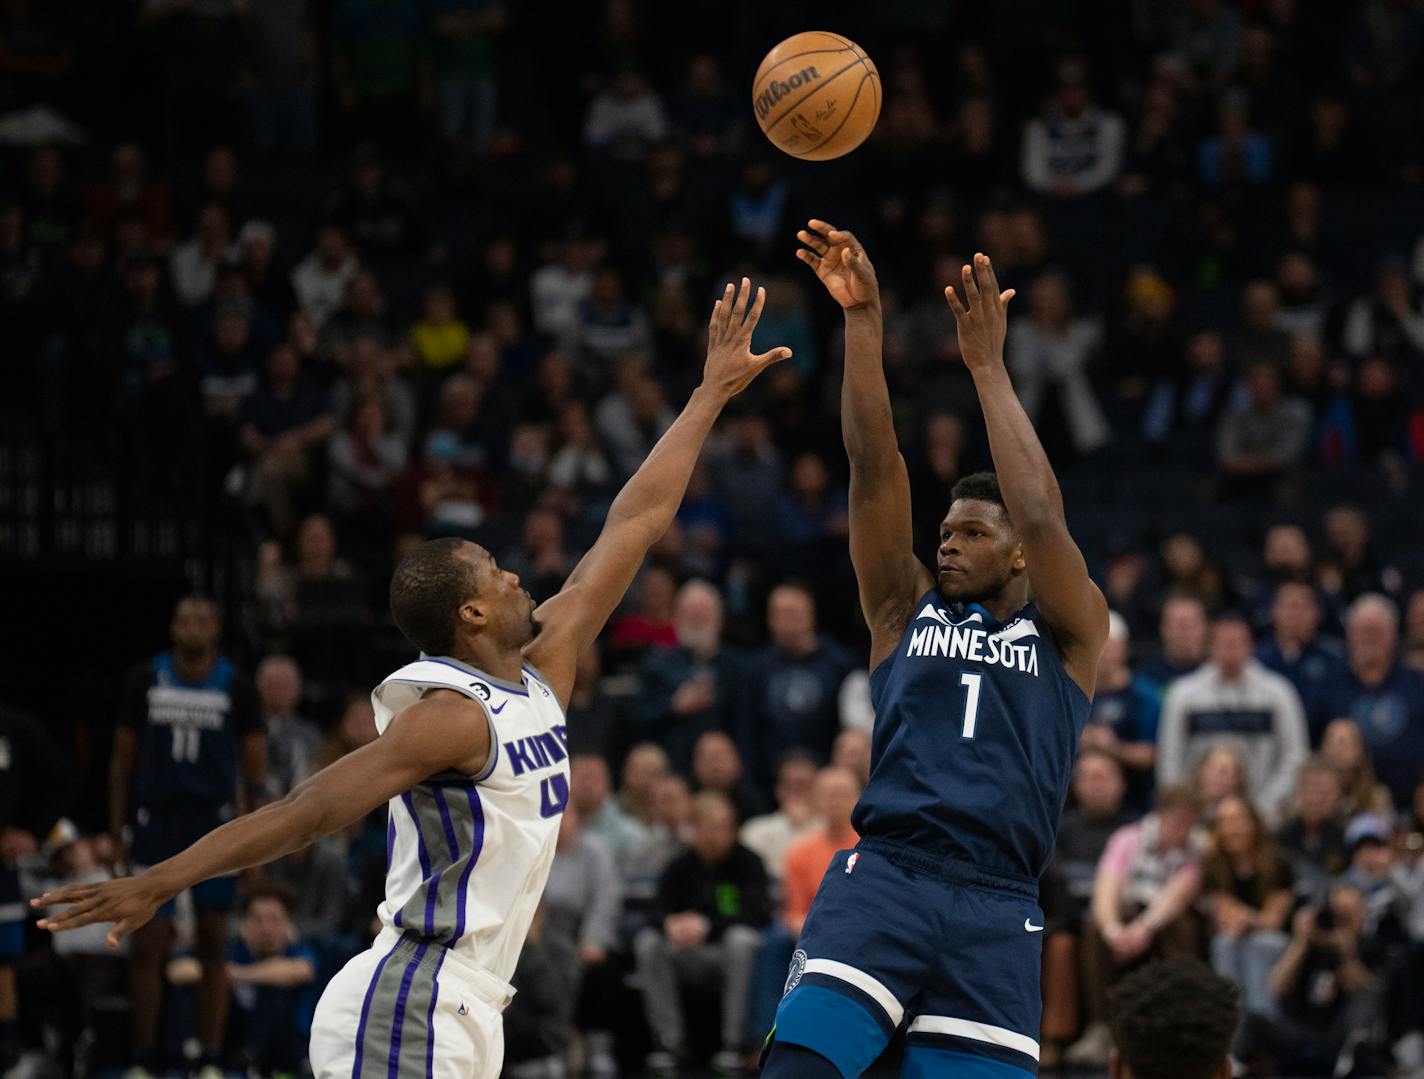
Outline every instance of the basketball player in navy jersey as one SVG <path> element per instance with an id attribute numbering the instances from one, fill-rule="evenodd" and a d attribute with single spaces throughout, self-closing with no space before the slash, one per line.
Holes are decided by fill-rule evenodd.
<path id="1" fill-rule="evenodd" d="M 1009 380 L 1003 357 L 1009 291 L 1000 293 L 989 259 L 981 254 L 945 294 L 957 324 L 960 349 L 981 401 L 996 471 L 961 479 L 943 521 L 934 573 L 914 558 L 908 475 L 897 444 L 881 357 L 881 311 L 875 272 L 855 236 L 813 219 L 798 252 L 844 309 L 846 341 L 842 420 L 850 464 L 850 548 L 871 639 L 871 692 L 876 714 L 871 776 L 853 815 L 860 844 L 836 855 L 821 884 L 801 936 L 766 1054 L 764 1075 L 802 1079 L 856 1077 L 874 1061 L 902 1022 L 908 1028 L 904 1076 L 1020 1076 L 1037 1072 L 1043 915 L 1037 901 L 1037 880 L 1048 863 L 1108 626 L 1106 604 L 1066 526 L 1060 493 L 1047 458 Z"/>
<path id="2" fill-rule="evenodd" d="M 577 658 L 594 640 L 628 588 L 649 549 L 670 526 L 706 437 L 726 403 L 772 363 L 792 355 L 785 347 L 754 356 L 749 342 L 766 297 L 744 278 L 738 294 L 730 284 L 711 315 L 703 382 L 610 507 L 602 533 L 557 594 L 536 609 L 528 592 L 481 547 L 463 540 L 439 539 L 420 546 L 398 565 L 391 588 L 392 616 L 422 657 L 386 678 L 372 695 L 379 737 L 296 787 L 286 798 L 223 825 L 136 876 L 95 885 L 70 886 L 41 897 L 34 906 L 66 906 L 38 923 L 52 931 L 111 922 L 110 945 L 149 922 L 162 904 L 187 887 L 289 854 L 389 803 L 387 880 L 377 943 L 348 963 L 328 984 L 313 1021 L 311 1056 L 316 1079 L 497 1079 L 503 1052 L 501 1013 L 514 991 L 508 983 L 549 872 L 560 817 L 569 795 L 565 709 L 573 688 Z"/>

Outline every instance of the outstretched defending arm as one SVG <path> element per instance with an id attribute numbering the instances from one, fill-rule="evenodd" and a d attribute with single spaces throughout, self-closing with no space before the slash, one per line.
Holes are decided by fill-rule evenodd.
<path id="1" fill-rule="evenodd" d="M 845 312 L 845 366 L 842 393 L 842 430 L 850 464 L 849 496 L 850 552 L 857 577 L 863 612 L 872 635 L 870 663 L 872 671 L 895 649 L 917 599 L 934 584 L 928 570 L 914 557 L 910 490 L 907 470 L 895 434 L 889 393 L 882 365 L 882 315 L 876 274 L 862 246 L 851 233 L 814 218 L 798 234 L 800 259 L 810 266 Z"/>
<path id="2" fill-rule="evenodd" d="M 993 461 L 1008 513 L 1023 543 L 1024 556 L 1035 599 L 1053 633 L 1069 675 L 1091 697 L 1095 684 L 1097 663 L 1108 629 L 1106 601 L 1088 574 L 1085 561 L 1067 529 L 1061 493 L 1045 451 L 1013 389 L 1004 361 L 1007 304 L 1015 290 L 1000 291 L 989 257 L 977 253 L 974 267 L 963 267 L 961 291 L 947 285 L 945 295 L 956 320 L 962 355 L 975 383 L 987 429 Z"/>
<path id="3" fill-rule="evenodd" d="M 562 702 L 566 705 L 573 686 L 577 657 L 593 640 L 621 601 L 650 548 L 670 527 L 705 440 L 726 403 L 768 366 L 791 356 L 791 349 L 777 348 L 756 356 L 750 352 L 750 340 L 765 302 L 765 290 L 759 288 L 748 312 L 751 285 L 745 277 L 735 298 L 730 283 L 714 306 L 709 326 L 708 352 L 703 379 L 680 414 L 612 504 L 600 536 L 569 577 L 560 593 L 540 606 L 534 615 L 541 631 L 525 652 L 544 674 Z"/>

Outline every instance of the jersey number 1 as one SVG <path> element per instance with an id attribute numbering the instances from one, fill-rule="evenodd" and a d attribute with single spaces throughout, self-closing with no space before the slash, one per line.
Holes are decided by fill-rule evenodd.
<path id="1" fill-rule="evenodd" d="M 173 740 L 172 749 L 173 759 L 178 762 L 196 762 L 199 755 L 201 734 L 200 730 L 194 727 L 186 727 L 174 726 L 172 730 Z"/>
<path id="2" fill-rule="evenodd" d="M 962 731 L 962 739 L 974 739 L 983 674 L 973 673 L 961 673 L 960 683 L 967 688 L 967 693 Z"/>

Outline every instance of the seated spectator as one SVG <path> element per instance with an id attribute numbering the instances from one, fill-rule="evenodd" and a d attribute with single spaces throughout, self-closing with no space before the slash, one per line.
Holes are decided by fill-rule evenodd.
<path id="1" fill-rule="evenodd" d="M 1143 411 L 1142 432 L 1149 444 L 1182 459 L 1194 460 L 1206 453 L 1212 437 L 1233 393 L 1234 381 L 1228 368 L 1222 335 L 1214 330 L 1203 330 L 1190 337 L 1187 344 L 1184 369 L 1158 380 Z"/>
<path id="2" fill-rule="evenodd" d="M 367 693 L 353 692 L 346 697 L 337 723 L 323 739 L 316 760 L 317 770 L 325 768 L 347 755 L 375 740 L 378 736 L 373 708 Z"/>
<path id="3" fill-rule="evenodd" d="M 1346 312 L 1342 340 L 1345 350 L 1357 360 L 1376 355 L 1392 362 L 1406 362 L 1424 352 L 1424 312 L 1401 260 L 1390 260 L 1381 265 L 1373 295 L 1360 297 L 1351 303 Z"/>
<path id="4" fill-rule="evenodd" d="M 603 266 L 594 272 L 589 295 L 580 305 L 571 345 L 577 357 L 593 371 L 604 371 L 617 357 L 646 350 L 650 342 L 650 333 L 646 315 L 641 307 L 630 302 L 626 297 L 622 277 L 614 267 Z"/>
<path id="5" fill-rule="evenodd" d="M 677 592 L 676 578 L 667 569 L 654 565 L 646 565 L 633 586 L 634 606 L 613 620 L 607 633 L 606 643 L 609 648 L 631 659 L 639 657 L 649 648 L 672 648 L 678 645 L 674 619 Z"/>
<path id="6" fill-rule="evenodd" d="M 871 769 L 872 755 L 872 739 L 869 731 L 860 729 L 845 729 L 838 734 L 833 747 L 830 761 L 831 765 L 848 771 L 858 779 L 863 787 L 868 781 Z"/>
<path id="7" fill-rule="evenodd" d="M 232 224 L 225 209 L 218 203 L 209 203 L 202 208 L 196 218 L 193 235 L 175 247 L 170 257 L 170 273 L 175 294 L 186 307 L 195 307 L 208 297 L 212 290 L 218 267 L 232 254 Z"/>
<path id="8" fill-rule="evenodd" d="M 571 758 L 570 803 L 579 814 L 582 834 L 598 841 L 612 858 L 615 864 L 621 866 L 631 850 L 639 846 L 647 837 L 647 830 L 641 823 L 626 814 L 613 793 L 611 774 L 605 757 L 592 753 L 577 753 Z"/>
<path id="9" fill-rule="evenodd" d="M 370 270 L 360 269 L 347 283 L 341 306 L 330 316 L 320 331 L 320 346 L 323 353 L 339 368 L 349 367 L 351 361 L 353 344 L 364 338 L 370 338 L 393 350 L 397 343 L 387 316 L 388 302 L 379 278 Z"/>
<path id="10" fill-rule="evenodd" d="M 648 1067 L 654 1074 L 676 1075 L 687 1049 L 685 1014 L 681 997 L 681 983 L 692 983 L 704 988 L 720 985 L 722 1048 L 713 1063 L 717 1070 L 730 1071 L 742 1065 L 746 1009 L 753 969 L 764 928 L 770 920 L 771 905 L 766 876 L 760 858 L 736 842 L 736 812 L 728 798 L 710 791 L 698 795 L 694 803 L 692 848 L 668 865 L 658 888 L 658 908 L 663 918 L 659 926 L 642 929 L 635 942 L 638 975 L 641 982 L 647 1021 L 657 1047 L 649 1056 Z"/>
<path id="11" fill-rule="evenodd" d="M 619 791 L 619 805 L 630 818 L 646 826 L 651 826 L 657 818 L 655 802 L 658 783 L 670 770 L 667 754 L 659 747 L 650 743 L 641 743 L 632 747 L 624 760 Z"/>
<path id="12" fill-rule="evenodd" d="M 295 1072 L 303 1065 L 318 993 L 316 988 L 317 960 L 315 953 L 301 942 L 290 915 L 290 900 L 284 891 L 269 888 L 253 891 L 246 897 L 237 937 L 230 945 L 227 972 L 231 992 L 228 1013 L 228 1055 L 238 1070 L 254 1069 L 260 1074 Z M 177 987 L 198 984 L 202 968 L 195 958 L 172 959 L 167 968 L 168 981 Z"/>
<path id="13" fill-rule="evenodd" d="M 450 287 L 442 284 L 427 290 L 423 301 L 421 318 L 411 326 L 410 345 L 413 358 L 417 365 L 428 370 L 440 370 L 452 367 L 465 359 L 470 340 L 470 329 L 458 316 L 453 293 Z"/>
<path id="14" fill-rule="evenodd" d="M 343 303 L 349 282 L 359 271 L 359 264 L 345 229 L 335 223 L 326 223 L 318 230 L 315 248 L 292 272 L 292 285 L 301 309 L 311 320 L 317 330 L 321 331 Z"/>
<path id="15" fill-rule="evenodd" d="M 1174 683 L 1164 702 L 1159 732 L 1157 781 L 1163 785 L 1182 782 L 1217 741 L 1231 734 L 1241 739 L 1245 746 L 1247 774 L 1254 799 L 1269 819 L 1277 819 L 1285 810 L 1298 769 L 1308 753 L 1308 732 L 1299 697 L 1287 679 L 1267 670 L 1252 658 L 1252 641 L 1249 627 L 1240 616 L 1219 617 L 1212 627 L 1210 660 L 1201 670 Z"/>
<path id="16" fill-rule="evenodd" d="M 481 468 L 464 463 L 466 458 L 457 436 L 448 430 L 435 430 L 426 438 L 423 456 L 402 478 L 397 496 L 397 519 L 401 530 L 430 538 L 441 536 L 474 536 L 500 502 L 493 482 Z"/>
<path id="17" fill-rule="evenodd" d="M 1410 595 L 1406 609 L 1404 640 L 1402 646 L 1402 658 L 1405 666 L 1415 671 L 1424 671 L 1424 588 L 1417 589 Z"/>
<path id="18" fill-rule="evenodd" d="M 248 293 L 256 303 L 284 321 L 290 318 L 297 305 L 289 274 L 276 257 L 277 234 L 275 228 L 266 221 L 252 219 L 245 222 L 238 234 L 237 243 L 241 270 L 244 276 Z"/>
<path id="19" fill-rule="evenodd" d="M 745 774 L 744 764 L 731 737 L 720 731 L 707 731 L 700 736 L 694 746 L 691 773 L 694 790 L 699 793 L 710 791 L 723 794 L 736 809 L 739 823 L 760 814 L 764 807 L 761 797 L 751 785 Z"/>
<path id="20" fill-rule="evenodd" d="M 592 646 L 581 652 L 576 662 L 574 686 L 566 709 L 570 753 L 596 753 L 608 758 L 617 745 L 616 731 L 620 705 L 605 691 L 602 651 L 598 641 Z"/>
<path id="21" fill-rule="evenodd" d="M 1279 372 L 1272 363 L 1260 362 L 1253 365 L 1246 374 L 1247 400 L 1228 409 L 1218 429 L 1216 451 L 1217 463 L 1222 475 L 1222 493 L 1228 496 L 1271 494 L 1274 484 L 1298 466 L 1304 457 L 1312 422 L 1309 408 L 1303 401 L 1282 397 Z"/>
<path id="22" fill-rule="evenodd" d="M 1198 669 L 1207 658 L 1209 629 L 1205 606 L 1198 597 L 1179 594 L 1168 597 L 1162 608 L 1159 626 L 1160 647 L 1157 655 L 1140 664 L 1139 673 L 1159 687 L 1159 692 L 1164 691 L 1172 682 Z"/>
<path id="23" fill-rule="evenodd" d="M 213 423 L 214 428 L 226 435 L 238 421 L 242 402 L 258 388 L 261 356 L 252 335 L 252 305 L 248 299 L 232 297 L 217 304 L 211 333 L 198 341 L 194 350 L 199 374 L 199 385 L 204 413 Z"/>
<path id="24" fill-rule="evenodd" d="M 1343 716 L 1353 719 L 1364 736 L 1370 759 L 1380 780 L 1387 787 L 1396 804 L 1408 804 L 1414 782 L 1424 767 L 1424 674 L 1404 668 L 1399 661 L 1399 618 L 1393 602 L 1381 595 L 1367 594 L 1354 601 L 1346 613 L 1347 668 L 1322 685 L 1312 717 L 1312 728 L 1322 732 L 1329 721 Z"/>
<path id="25" fill-rule="evenodd" d="M 1256 658 L 1267 668 L 1291 680 L 1309 716 L 1321 686 L 1344 667 L 1344 659 L 1337 642 L 1320 636 L 1321 609 L 1315 589 L 1307 580 L 1288 580 L 1278 585 L 1271 608 L 1271 636 L 1256 647 Z"/>
<path id="26" fill-rule="evenodd" d="M 665 868 L 692 841 L 691 817 L 692 796 L 687 781 L 680 775 L 669 773 L 658 780 L 654 790 L 654 819 L 648 827 L 646 837 L 630 851 L 621 869 L 625 887 L 625 921 L 630 921 L 641 929 L 640 917 L 652 908 L 660 878 Z"/>
<path id="27" fill-rule="evenodd" d="M 274 800 L 282 798 L 314 772 L 314 760 L 321 737 L 319 728 L 299 713 L 302 696 L 301 671 L 296 662 L 287 655 L 269 655 L 258 664 L 254 678 L 267 736 L 267 798 Z"/>
<path id="28" fill-rule="evenodd" d="M 501 568 L 518 576 L 523 587 L 541 604 L 561 590 L 575 563 L 575 555 L 565 546 L 563 519 L 552 510 L 536 508 L 524 518 L 522 541 L 518 547 L 506 551 L 498 558 Z"/>
<path id="29" fill-rule="evenodd" d="M 792 463 L 787 490 L 782 496 L 778 512 L 780 530 L 787 544 L 795 552 L 814 551 L 817 541 L 848 536 L 848 510 L 845 493 L 831 488 L 829 474 L 824 459 L 810 452 L 799 454 Z"/>
<path id="30" fill-rule="evenodd" d="M 663 746 L 674 769 L 685 773 L 691 767 L 693 746 L 703 732 L 714 729 L 723 730 L 729 726 L 743 667 L 740 657 L 722 643 L 723 617 L 721 593 L 704 581 L 692 580 L 678 591 L 674 619 L 678 647 L 649 652 L 640 664 L 639 679 L 642 690 L 631 712 L 635 737 Z"/>
<path id="31" fill-rule="evenodd" d="M 774 784 L 773 764 L 790 749 L 805 749 L 819 760 L 828 760 L 839 725 L 839 689 L 846 678 L 858 665 L 850 652 L 817 629 L 815 598 L 805 585 L 789 581 L 774 588 L 767 599 L 768 644 L 750 659 L 740 681 L 736 733 L 743 760 L 751 764 L 749 779 L 763 798 Z"/>
<path id="32" fill-rule="evenodd" d="M 522 946 L 511 983 L 516 993 L 503 1014 L 504 1051 L 503 1074 L 510 1079 L 547 1079 L 552 1076 L 563 1076 L 577 997 L 569 990 L 580 969 L 574 945 L 561 934 L 546 933 L 546 908 L 542 902 L 537 908 Z"/>
<path id="33" fill-rule="evenodd" d="M 359 250 L 371 257 L 386 259 L 417 253 L 425 238 L 417 204 L 408 194 L 399 179 L 391 175 L 374 144 L 363 141 L 354 148 L 346 181 L 328 196 L 322 208 L 322 218 L 342 224 Z M 383 31 L 389 35 L 394 28 L 387 24 Z"/>
<path id="34" fill-rule="evenodd" d="M 1214 970 L 1241 986 L 1246 1013 L 1270 1017 L 1277 1011 L 1268 985 L 1271 970 L 1287 946 L 1286 924 L 1293 906 L 1294 875 L 1288 860 L 1277 848 L 1259 813 L 1245 798 L 1232 797 L 1221 802 L 1212 831 L 1213 849 L 1203 866 L 1203 888 L 1211 923 L 1210 957 Z"/>
<path id="35" fill-rule="evenodd" d="M 625 358 L 618 363 L 613 391 L 600 400 L 594 411 L 594 422 L 598 434 L 609 449 L 622 477 L 633 474 L 675 418 L 675 414 L 667 402 L 661 385 L 645 372 L 642 360 Z"/>
<path id="36" fill-rule="evenodd" d="M 1347 819 L 1363 813 L 1374 813 L 1389 817 L 1393 815 L 1395 804 L 1388 788 L 1378 782 L 1365 747 L 1364 737 L 1358 724 L 1352 719 L 1341 718 L 1332 721 L 1327 725 L 1321 739 L 1321 756 L 1337 771 L 1342 787 L 1341 811 Z"/>
<path id="37" fill-rule="evenodd" d="M 1365 906 L 1358 890 L 1337 886 L 1323 906 L 1301 908 L 1293 918 L 1290 944 L 1271 972 L 1269 984 L 1280 1014 L 1269 1024 L 1258 1025 L 1251 1033 L 1243 1057 L 1266 1057 L 1270 1063 L 1259 1065 L 1262 1074 L 1313 1076 L 1383 1074 L 1372 1032 L 1379 1022 L 1380 1008 L 1376 978 L 1361 958 L 1360 948 Z"/>
<path id="38" fill-rule="evenodd" d="M 579 235 L 570 235 L 556 247 L 556 259 L 536 269 L 529 278 L 530 306 L 534 330 L 561 345 L 569 341 L 575 331 L 580 305 L 592 289 L 593 267 L 599 256 L 599 244 Z"/>
<path id="39" fill-rule="evenodd" d="M 1200 761 L 1192 777 L 1191 784 L 1201 802 L 1203 824 L 1213 824 L 1219 804 L 1229 797 L 1246 797 L 1248 790 L 1248 778 L 1246 769 L 1247 745 L 1236 736 L 1225 736 L 1218 740 Z"/>
<path id="40" fill-rule="evenodd" d="M 1064 198 L 1081 196 L 1109 186 L 1121 171 L 1126 130 L 1122 117 L 1094 105 L 1085 69 L 1077 62 L 1066 62 L 1059 65 L 1057 88 L 1045 114 L 1032 119 L 1024 130 L 1022 162 L 1023 183 L 1038 194 Z"/>
<path id="41" fill-rule="evenodd" d="M 415 439 L 418 414 L 418 405 L 415 393 L 399 374 L 399 356 L 375 335 L 359 334 L 350 341 L 344 363 L 345 377 L 335 385 L 333 395 L 338 421 L 349 422 L 358 402 L 371 398 L 378 398 L 384 404 L 387 428 L 408 447 Z M 442 424 L 432 423 L 432 430 L 439 429 Z"/>
<path id="42" fill-rule="evenodd" d="M 617 473 L 614 462 L 595 430 L 586 404 L 581 401 L 569 401 L 557 413 L 558 446 L 549 463 L 548 480 L 566 514 L 589 522 L 600 521 L 615 492 Z"/>
<path id="43" fill-rule="evenodd" d="M 583 140 L 590 149 L 617 158 L 640 158 L 648 146 L 664 138 L 667 130 L 667 121 L 662 101 L 639 72 L 630 68 L 620 72 L 591 100 L 583 129 Z"/>
<path id="44" fill-rule="evenodd" d="M 1227 1079 L 1235 1070 L 1230 1047 L 1240 1021 L 1237 988 L 1193 957 L 1152 963 L 1123 979 L 1114 992 L 1112 1006 L 1112 1052 L 1108 1072 L 1111 1079 Z"/>
<path id="45" fill-rule="evenodd" d="M 333 435 L 330 446 L 329 506 L 345 522 L 353 535 L 361 536 L 369 547 L 372 536 L 389 540 L 393 533 L 393 521 L 390 510 L 391 492 L 407 465 L 407 448 L 397 433 L 389 429 L 382 399 L 371 396 L 356 403 L 345 426 Z"/>
<path id="46" fill-rule="evenodd" d="M 1156 809 L 1139 823 L 1125 826 L 1112 835 L 1098 867 L 1083 952 L 1083 975 L 1087 1025 L 1083 1036 L 1063 1054 L 1066 1064 L 1102 1067 L 1106 1062 L 1111 1047 L 1107 1003 L 1108 990 L 1125 973 L 1148 959 L 1198 954 L 1198 933 L 1191 907 L 1199 892 L 1204 838 L 1197 829 L 1201 806 L 1191 789 L 1171 785 L 1158 790 Z"/>
<path id="47" fill-rule="evenodd" d="M 349 917 L 348 866 L 351 845 L 346 836 L 338 833 L 320 838 L 309 846 L 268 864 L 262 872 L 274 887 L 283 889 L 291 901 L 288 911 L 300 937 L 313 947 L 344 958 L 357 953 L 365 944 L 364 934 L 352 938 L 342 933 Z"/>
<path id="48" fill-rule="evenodd" d="M 1246 599 L 1253 628 L 1260 633 L 1272 629 L 1272 614 L 1279 587 L 1284 584 L 1311 580 L 1315 566 L 1314 555 L 1309 537 L 1300 525 L 1280 523 L 1269 526 L 1262 541 L 1261 566 L 1255 580 L 1246 587 Z"/>
<path id="49" fill-rule="evenodd" d="M 297 530 L 293 560 L 286 559 L 279 544 L 270 541 L 259 550 L 256 588 L 274 631 L 287 632 L 305 625 L 330 621 L 330 600 L 340 600 L 337 606 L 342 617 L 352 614 L 349 604 L 355 601 L 360 591 L 354 580 L 352 566 L 338 552 L 336 534 L 329 518 L 321 514 L 312 514 L 303 520 Z"/>
<path id="50" fill-rule="evenodd" d="M 1298 890 L 1307 895 L 1320 895 L 1347 866 L 1341 773 L 1324 756 L 1316 756 L 1307 760 L 1300 770 L 1296 788 L 1294 812 L 1276 833 L 1276 840 L 1283 853 L 1292 859 Z"/>
<path id="51" fill-rule="evenodd" d="M 312 453 L 320 451 L 336 426 L 329 394 L 302 376 L 298 354 L 285 343 L 274 349 L 269 359 L 265 378 L 243 401 L 238 414 L 240 443 L 253 464 L 248 498 L 263 509 L 275 535 L 288 537 L 295 522 L 295 505 L 312 472 Z"/>
<path id="52" fill-rule="evenodd" d="M 729 538 L 733 539 L 738 553 L 769 557 L 781 544 L 776 528 L 776 509 L 783 482 L 782 458 L 772 439 L 768 417 L 746 411 L 733 418 L 729 438 L 725 444 L 709 451 L 708 459 L 714 491 L 718 500 L 726 509 L 730 523 Z"/>
<path id="53" fill-rule="evenodd" d="M 1099 659 L 1096 688 L 1082 740 L 1082 747 L 1095 749 L 1114 757 L 1127 778 L 1127 804 L 1144 812 L 1150 804 L 1157 753 L 1157 731 L 1160 712 L 1160 693 L 1153 683 L 1132 671 L 1128 664 L 1129 634 L 1126 620 L 1116 612 L 1110 612 L 1108 637 Z"/>
<path id="54" fill-rule="evenodd" d="M 1042 983 L 1044 990 L 1040 1066 L 1054 1066 L 1060 1057 L 1061 1047 L 1075 1038 L 1079 1025 L 1079 954 L 1084 925 L 1089 916 L 1097 866 L 1111 836 L 1136 817 L 1124 804 L 1126 785 L 1120 759 L 1101 750 L 1088 747 L 1081 750 L 1073 772 L 1070 807 L 1062 814 L 1052 862 L 1039 890 L 1045 919 Z"/>
<path id="55" fill-rule="evenodd" d="M 761 857 L 769 878 L 776 883 L 783 879 L 786 852 L 794 842 L 817 826 L 812 796 L 817 770 L 816 759 L 801 750 L 792 750 L 785 753 L 778 764 L 775 791 L 776 811 L 748 819 L 741 827 L 739 837 L 743 844 Z"/>

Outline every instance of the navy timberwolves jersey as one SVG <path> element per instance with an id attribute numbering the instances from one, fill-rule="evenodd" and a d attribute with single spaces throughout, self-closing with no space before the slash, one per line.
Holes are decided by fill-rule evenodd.
<path id="1" fill-rule="evenodd" d="M 852 818 L 859 834 L 895 840 L 973 863 L 992 871 L 1036 878 L 1048 866 L 1080 736 L 1089 710 L 1089 699 L 1065 671 L 1045 623 L 1031 603 L 1000 625 L 978 604 L 957 613 L 932 589 L 915 606 L 916 613 L 896 649 L 870 676 L 875 716 L 871 776 Z"/>
<path id="2" fill-rule="evenodd" d="M 132 672 L 120 722 L 135 729 L 137 744 L 134 780 L 134 807 L 141 809 L 186 806 L 224 807 L 235 801 L 240 737 L 262 727 L 252 684 L 225 659 L 218 659 L 204 679 L 185 681 L 175 670 L 171 653 L 164 652 Z"/>

